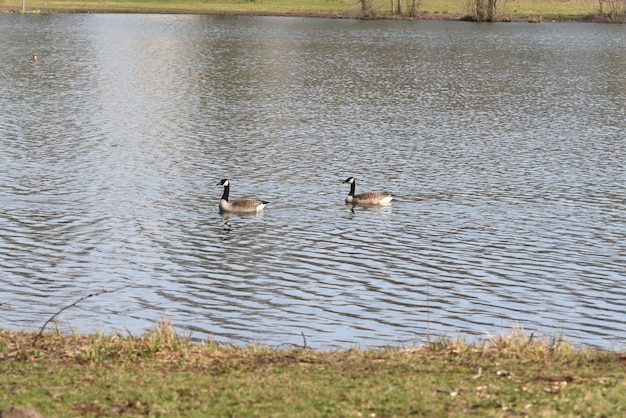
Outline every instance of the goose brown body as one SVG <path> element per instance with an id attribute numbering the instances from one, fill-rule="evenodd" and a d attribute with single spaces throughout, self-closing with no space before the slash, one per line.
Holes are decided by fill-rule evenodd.
<path id="1" fill-rule="evenodd" d="M 349 183 L 351 187 L 349 193 L 346 197 L 345 201 L 350 204 L 369 205 L 376 205 L 387 204 L 391 202 L 394 197 L 392 193 L 388 192 L 364 192 L 359 194 L 355 194 L 356 178 L 350 177 L 342 183 Z"/>
<path id="2" fill-rule="evenodd" d="M 220 212 L 255 212 L 263 210 L 268 201 L 257 199 L 243 199 L 229 200 L 229 179 L 224 179 L 217 185 L 221 185 L 224 187 L 224 191 L 219 203 Z"/>

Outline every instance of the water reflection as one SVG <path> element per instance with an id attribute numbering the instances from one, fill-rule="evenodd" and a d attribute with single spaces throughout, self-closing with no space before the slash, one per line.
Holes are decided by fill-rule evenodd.
<path id="1" fill-rule="evenodd" d="M 251 218 L 262 219 L 264 214 L 264 211 L 258 211 L 256 212 L 247 212 L 249 213 L 243 212 L 242 213 L 236 212 L 221 212 L 220 215 L 224 224 L 228 224 L 231 217 L 238 220 L 243 220 Z"/>
<path id="2" fill-rule="evenodd" d="M 4 169 L 0 178 L 0 302 L 7 312 L 0 326 L 35 329 L 60 308 L 103 288 L 111 290 L 64 312 L 59 326 L 87 331 L 118 328 L 138 333 L 166 316 L 198 338 L 210 337 L 233 342 L 300 343 L 303 332 L 312 347 L 421 342 L 430 334 L 462 335 L 474 338 L 505 331 L 517 323 L 538 335 L 559 333 L 576 342 L 615 347 L 624 343 L 626 247 L 624 155 L 626 74 L 623 32 L 610 25 L 471 25 L 448 22 L 367 22 L 343 20 L 189 16 L 63 15 L 1 16 L 0 27 L 4 53 L 0 68 L 0 163 Z M 272 202 L 262 213 L 220 215 L 215 184 L 222 175 L 237 179 L 237 196 L 260 196 Z M 349 174 L 375 180 L 398 196 L 389 206 L 351 206 L 344 203 L 347 190 L 340 183 Z M 29 61 L 34 50 L 40 58 L 36 65 Z"/>
<path id="3" fill-rule="evenodd" d="M 349 209 L 352 214 L 356 213 L 355 211 L 371 212 L 386 216 L 391 215 L 392 203 L 378 204 L 370 204 L 372 205 L 364 204 L 359 204 L 359 205 L 351 203 L 345 203 L 345 206 Z M 353 217 L 351 215 L 351 220 Z"/>

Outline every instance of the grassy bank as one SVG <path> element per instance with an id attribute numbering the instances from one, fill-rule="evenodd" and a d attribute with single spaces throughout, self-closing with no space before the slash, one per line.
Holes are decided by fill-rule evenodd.
<path id="1" fill-rule="evenodd" d="M 456 341 L 443 341 L 413 348 L 352 349 L 341 351 L 320 351 L 298 346 L 280 349 L 255 346 L 237 347 L 213 343 L 195 344 L 176 335 L 170 326 L 162 324 L 158 329 L 138 337 L 118 336 L 65 336 L 55 333 L 46 333 L 38 337 L 35 333 L 0 331 L 0 408 L 19 405 L 32 405 L 43 417 L 152 416 L 190 417 L 263 417 L 278 416 L 301 417 L 355 417 L 532 416 L 536 417 L 571 416 L 623 416 L 626 412 L 626 355 L 618 352 L 577 349 L 561 341 L 538 341 L 517 330 L 506 336 L 495 337 L 485 344 L 467 344 Z"/>
<path id="2" fill-rule="evenodd" d="M 317 16 L 355 18 L 360 16 L 360 3 L 356 0 L 259 0 L 255 1 L 195 0 L 178 1 L 166 0 L 111 0 L 101 1 L 89 0 L 85 1 L 67 0 L 25 0 L 25 12 L 126 12 L 149 13 L 190 13 L 213 14 L 276 15 Z M 579 20 L 598 12 L 598 0 L 508 0 L 499 2 L 498 10 L 502 20 L 529 20 L 533 21 L 546 20 Z M 459 19 L 468 14 L 466 0 L 424 0 L 419 3 L 419 19 Z M 390 0 L 373 0 L 373 7 L 378 18 L 393 18 Z M 22 12 L 22 0 L 0 0 L 0 11 Z M 408 11 L 408 1 L 404 0 L 404 8 Z"/>

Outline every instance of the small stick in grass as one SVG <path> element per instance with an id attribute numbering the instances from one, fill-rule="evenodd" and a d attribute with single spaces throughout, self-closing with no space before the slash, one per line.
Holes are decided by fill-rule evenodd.
<path id="1" fill-rule="evenodd" d="M 56 322 L 56 317 L 64 311 L 70 308 L 75 306 L 85 300 L 91 297 L 100 295 L 102 293 L 108 293 L 107 289 L 102 289 L 102 291 L 100 292 L 89 294 L 80 298 L 71 304 L 63 307 L 55 313 L 44 323 L 39 332 L 35 338 L 35 342 L 40 338 L 47 325 L 51 322 Z M 113 290 L 115 291 L 119 289 Z"/>

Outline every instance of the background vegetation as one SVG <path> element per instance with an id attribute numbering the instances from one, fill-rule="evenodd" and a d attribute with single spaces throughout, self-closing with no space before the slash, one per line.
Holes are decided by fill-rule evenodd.
<path id="1" fill-rule="evenodd" d="M 0 0 L 0 11 L 21 12 L 23 5 L 26 12 L 127 12 L 150 13 L 188 13 L 315 16 L 352 18 L 402 18 L 490 20 L 506 21 L 517 20 L 536 22 L 554 20 L 588 20 L 619 21 L 626 17 L 626 0 L 184 0 L 87 0 L 83 1 L 71 0 Z"/>

